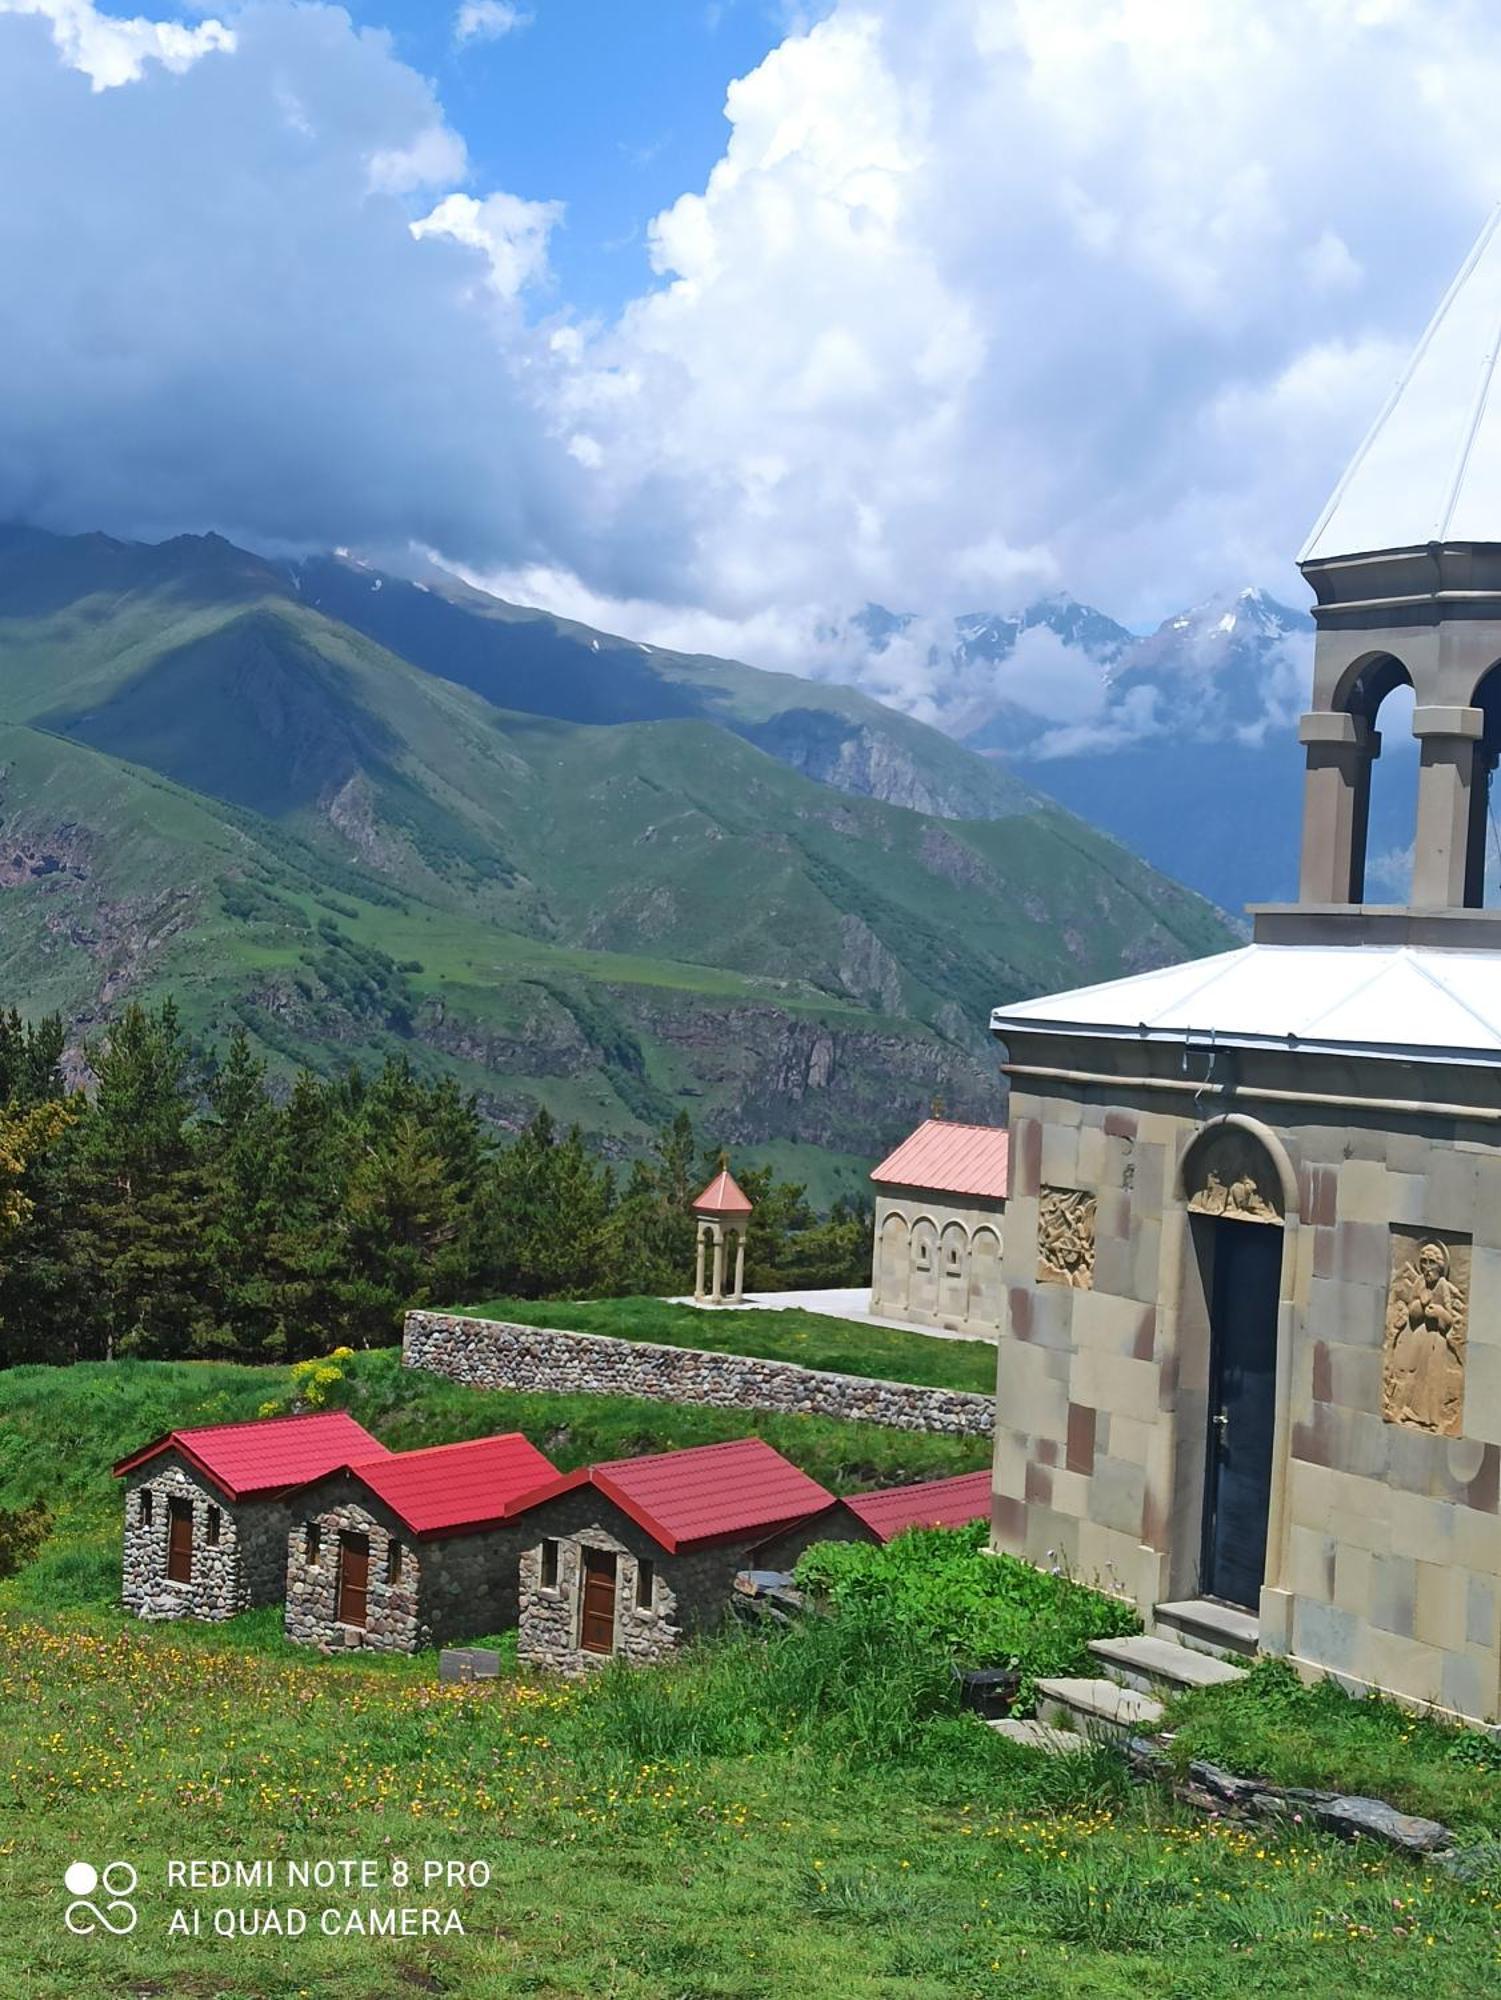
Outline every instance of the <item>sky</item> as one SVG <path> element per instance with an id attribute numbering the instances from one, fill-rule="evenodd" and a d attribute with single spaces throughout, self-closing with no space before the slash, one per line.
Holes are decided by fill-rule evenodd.
<path id="1" fill-rule="evenodd" d="M 213 529 L 260 549 L 348 546 L 390 562 L 428 553 L 505 592 L 636 636 L 806 671 L 861 674 L 852 616 L 873 601 L 938 621 L 1066 589 L 1139 630 L 1215 591 L 1253 582 L 1302 605 L 1294 553 L 1501 190 L 1501 12 L 1486 0 L 762 0 L 251 0 L 114 13 L 90 0 L 0 0 L 0 517 L 148 538 Z"/>

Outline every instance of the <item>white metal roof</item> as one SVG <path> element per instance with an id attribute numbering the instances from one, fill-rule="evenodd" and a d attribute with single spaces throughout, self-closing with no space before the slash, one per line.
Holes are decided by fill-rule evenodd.
<path id="1" fill-rule="evenodd" d="M 1348 467 L 1299 556 L 1301 562 L 1424 545 L 1432 541 L 1501 542 L 1501 387 L 1495 367 L 1501 334 L 1501 210 L 1496 209 L 1418 345 L 1378 419 Z"/>
<path id="2" fill-rule="evenodd" d="M 1365 946 L 1250 945 L 1227 953 L 1083 989 L 995 1009 L 991 1028 L 1004 1039 L 1013 1028 L 1116 1038 L 1247 1046 L 1291 1046 L 1396 1059 L 1426 1056 L 1501 1067 L 1501 951 Z"/>

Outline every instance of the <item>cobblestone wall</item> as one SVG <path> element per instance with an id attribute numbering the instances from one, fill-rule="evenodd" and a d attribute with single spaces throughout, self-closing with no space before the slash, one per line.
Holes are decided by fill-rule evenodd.
<path id="1" fill-rule="evenodd" d="M 233 1506 L 215 1489 L 194 1477 L 177 1456 L 169 1454 L 142 1467 L 126 1484 L 121 1598 L 126 1609 L 143 1618 L 167 1620 L 188 1617 L 222 1621 L 248 1608 L 278 1601 L 283 1589 L 288 1512 L 279 1502 L 249 1500 Z M 191 1579 L 185 1583 L 167 1577 L 170 1503 L 175 1497 L 193 1508 Z M 142 1493 L 151 1495 L 151 1519 L 144 1519 Z M 217 1540 L 211 1540 L 211 1510 L 217 1511 Z"/>
<path id="2" fill-rule="evenodd" d="M 668 1657 L 686 1634 L 715 1626 L 726 1612 L 733 1576 L 746 1560 L 742 1544 L 672 1557 L 596 1490 L 584 1489 L 532 1509 L 524 1519 L 527 1545 L 520 1550 L 519 1656 L 522 1661 L 577 1675 L 604 1664 L 607 1656 L 579 1648 L 579 1595 L 584 1547 L 606 1550 L 617 1555 L 615 1654 L 644 1665 Z M 557 1582 L 549 1587 L 542 1582 L 544 1538 L 557 1542 Z M 639 1569 L 645 1559 L 653 1568 L 649 1605 L 639 1604 Z"/>
<path id="3" fill-rule="evenodd" d="M 287 1537 L 285 1556 L 286 1634 L 293 1641 L 326 1647 L 408 1652 L 497 1633 L 514 1626 L 517 1619 L 517 1562 L 523 1531 L 515 1527 L 425 1541 L 415 1541 L 399 1520 L 344 1475 L 305 1499 Z M 337 1617 L 340 1534 L 364 1534 L 369 1544 L 366 1623 L 361 1627 L 341 1623 Z M 310 1560 L 308 1526 L 318 1527 L 317 1560 Z M 401 1551 L 392 1575 L 392 1544 Z"/>
<path id="4" fill-rule="evenodd" d="M 806 1369 L 791 1363 L 415 1310 L 405 1317 L 403 1362 L 476 1387 L 628 1395 L 683 1404 L 811 1413 L 917 1431 L 989 1436 L 994 1424 L 994 1397 Z"/>

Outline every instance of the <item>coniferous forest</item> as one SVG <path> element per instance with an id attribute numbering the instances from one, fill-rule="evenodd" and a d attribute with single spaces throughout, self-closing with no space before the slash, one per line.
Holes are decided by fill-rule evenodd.
<path id="1" fill-rule="evenodd" d="M 276 1360 L 397 1341 L 405 1307 L 489 1299 L 674 1294 L 691 1288 L 695 1234 L 689 1205 L 722 1157 L 700 1146 L 686 1112 L 661 1131 L 649 1157 L 620 1165 L 595 1157 L 577 1130 L 561 1133 L 544 1111 L 517 1137 L 498 1139 L 451 1080 L 425 1081 L 400 1060 L 367 1077 L 354 1068 L 332 1081 L 304 1072 L 278 1090 L 240 1031 L 222 1051 L 192 1046 L 170 999 L 154 1010 L 132 1004 L 87 1055 L 88 1089 L 66 1086 L 62 1022 L 0 1015 L 0 1352 L 5 1362 L 194 1357 Z M 737 1163 L 736 1174 L 757 1207 L 746 1254 L 751 1289 L 856 1284 L 869 1275 L 870 1216 L 842 1204 L 818 1219 L 798 1186 Z"/>

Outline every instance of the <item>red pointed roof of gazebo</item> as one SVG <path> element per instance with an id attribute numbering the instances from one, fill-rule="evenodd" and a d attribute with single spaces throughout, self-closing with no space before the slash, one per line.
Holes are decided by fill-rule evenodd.
<path id="1" fill-rule="evenodd" d="M 692 1205 L 695 1214 L 715 1216 L 730 1215 L 751 1215 L 753 1206 L 727 1169 L 722 1169 L 694 1201 Z"/>

